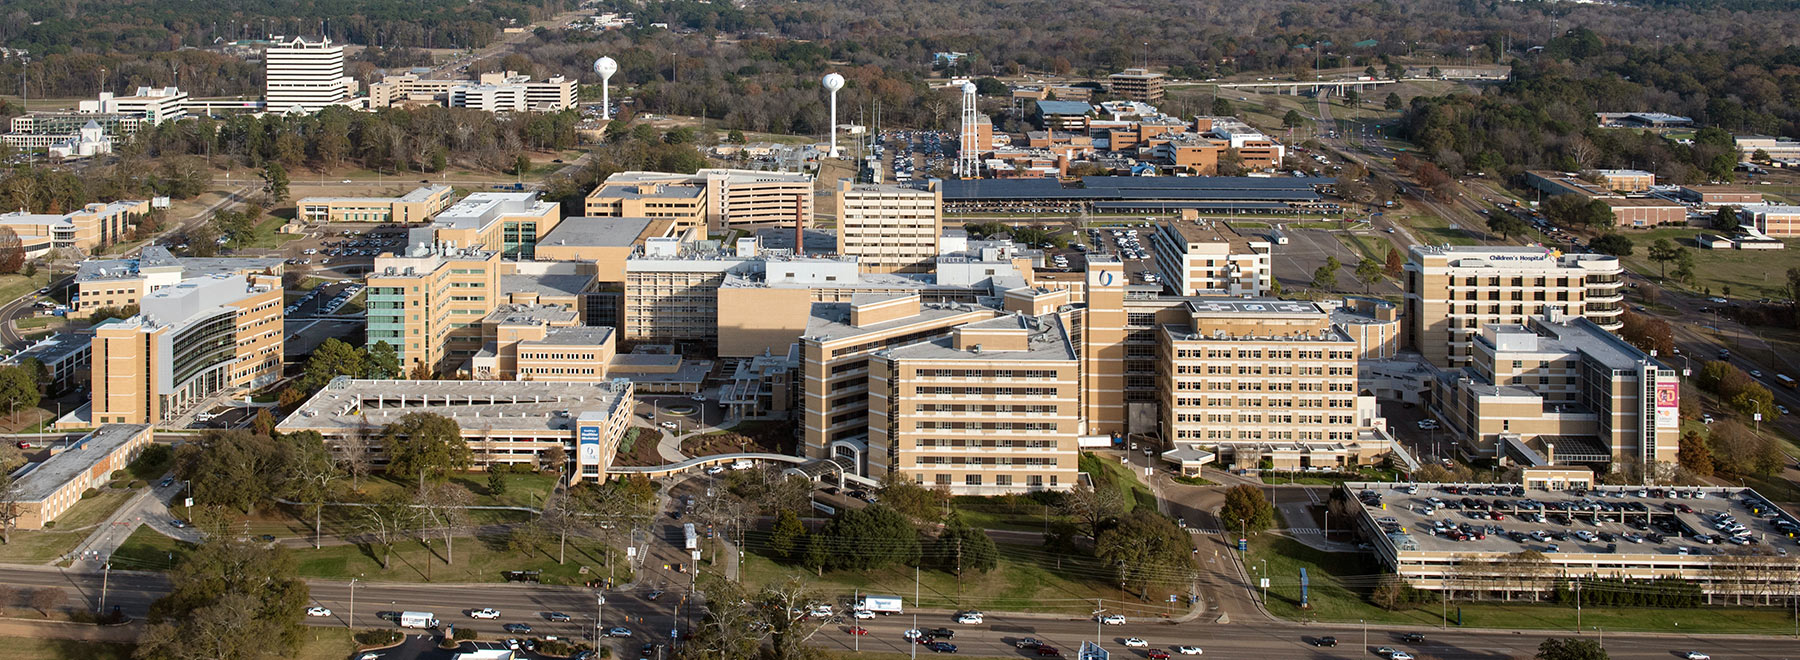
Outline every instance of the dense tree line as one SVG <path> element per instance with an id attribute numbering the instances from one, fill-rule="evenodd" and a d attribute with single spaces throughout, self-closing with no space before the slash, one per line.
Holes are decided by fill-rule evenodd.
<path id="1" fill-rule="evenodd" d="M 1574 171 L 1602 168 L 1633 168 L 1653 171 L 1665 182 L 1688 183 L 1730 179 L 1739 158 L 1731 133 L 1800 134 L 1800 49 L 1743 41 L 1699 47 L 1640 48 L 1615 44 L 1598 47 L 1595 34 L 1579 28 L 1553 41 L 1546 54 L 1515 61 L 1512 80 L 1480 93 L 1414 98 L 1402 117 L 1402 134 L 1421 145 L 1421 150 L 1449 172 L 1485 172 L 1511 177 L 1526 169 L 1547 168 Z M 1598 128 L 1594 113 L 1646 108 L 1691 117 L 1702 127 L 1690 144 L 1681 144 L 1650 132 Z"/>

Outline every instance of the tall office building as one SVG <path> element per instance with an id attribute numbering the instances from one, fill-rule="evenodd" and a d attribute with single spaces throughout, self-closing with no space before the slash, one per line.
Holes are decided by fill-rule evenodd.
<path id="1" fill-rule="evenodd" d="M 865 272 L 881 273 L 900 272 L 928 272 L 940 250 L 939 240 L 942 230 L 941 193 L 935 183 L 924 189 L 893 185 L 860 184 L 840 179 L 835 195 L 838 212 L 837 251 L 842 255 L 858 257 Z"/>
<path id="2" fill-rule="evenodd" d="M 351 80 L 345 77 L 343 45 L 333 45 L 329 37 L 314 42 L 298 37 L 290 41 L 269 47 L 265 52 L 266 111 L 272 113 L 300 112 L 305 113 L 315 112 L 327 106 L 348 101 L 351 93 Z"/>
<path id="3" fill-rule="evenodd" d="M 91 349 L 92 399 L 87 422 L 91 425 L 112 423 L 153 424 L 173 419 L 214 395 L 266 385 L 280 378 L 283 348 L 283 298 L 278 279 L 224 274 L 186 280 L 143 296 L 140 314 L 124 320 L 110 320 L 96 327 Z"/>
<path id="4" fill-rule="evenodd" d="M 1109 76 L 1113 94 L 1118 97 L 1134 101 L 1149 103 L 1159 103 L 1164 97 L 1164 74 L 1153 72 L 1144 68 L 1131 68 Z"/>
<path id="5" fill-rule="evenodd" d="M 1163 222 L 1151 239 L 1158 270 L 1178 296 L 1212 295 L 1266 296 L 1272 286 L 1271 243 L 1265 239 L 1241 236 L 1222 220 L 1204 219 L 1198 221 L 1170 220 Z"/>
<path id="6" fill-rule="evenodd" d="M 1586 317 L 1605 330 L 1621 328 L 1623 271 L 1618 257 L 1596 254 L 1563 254 L 1543 247 L 1523 246 L 1419 246 L 1412 247 L 1405 273 L 1405 341 L 1438 367 L 1461 367 L 1470 364 L 1473 340 L 1487 325 L 1521 324 L 1554 306 L 1569 315 Z"/>
<path id="7" fill-rule="evenodd" d="M 410 370 L 422 366 L 433 373 L 447 372 L 476 356 L 483 346 L 483 320 L 498 307 L 501 292 L 499 251 L 428 245 L 411 247 L 401 256 L 386 254 L 377 257 L 367 278 L 367 346 L 385 342 L 397 350 L 403 368 Z"/>

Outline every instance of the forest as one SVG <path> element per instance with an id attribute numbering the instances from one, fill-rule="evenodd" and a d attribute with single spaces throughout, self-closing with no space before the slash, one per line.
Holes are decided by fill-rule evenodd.
<path id="1" fill-rule="evenodd" d="M 1529 168 L 1551 168 L 1571 171 L 1594 168 L 1633 168 L 1654 171 L 1663 180 L 1676 183 L 1729 179 L 1738 160 L 1731 133 L 1800 134 L 1800 49 L 1734 41 L 1723 48 L 1670 48 L 1596 47 L 1597 36 L 1582 29 L 1556 39 L 1545 54 L 1515 61 L 1512 80 L 1479 93 L 1415 98 L 1401 120 L 1402 135 L 1420 145 L 1422 152 L 1450 172 L 1479 171 L 1509 176 Z M 1652 133 L 1597 128 L 1593 113 L 1626 109 L 1663 112 L 1692 117 L 1701 128 L 1689 144 L 1680 144 Z"/>

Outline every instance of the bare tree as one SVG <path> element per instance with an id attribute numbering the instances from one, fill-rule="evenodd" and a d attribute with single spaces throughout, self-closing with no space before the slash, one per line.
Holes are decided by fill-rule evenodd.
<path id="1" fill-rule="evenodd" d="M 1124 513 L 1124 495 L 1116 488 L 1106 488 L 1097 490 L 1084 481 L 1070 492 L 1061 506 L 1061 512 L 1080 521 L 1088 528 L 1090 536 L 1097 537 L 1101 526 L 1107 521 Z"/>
<path id="2" fill-rule="evenodd" d="M 467 521 L 467 508 L 474 502 L 474 496 L 466 487 L 453 483 L 446 482 L 437 484 L 428 484 L 419 493 L 415 503 L 431 528 L 439 532 L 446 543 L 446 563 L 454 564 L 453 540 L 456 533 Z M 421 530 L 422 534 L 429 530 Z"/>
<path id="3" fill-rule="evenodd" d="M 789 577 L 786 581 L 765 586 L 753 599 L 754 606 L 762 613 L 771 644 L 771 657 L 775 660 L 804 660 L 809 657 L 808 641 L 821 629 L 825 620 L 808 616 L 818 596 L 807 588 L 806 580 L 797 575 Z"/>
<path id="4" fill-rule="evenodd" d="M 20 489 L 16 481 L 9 472 L 3 471 L 4 466 L 0 466 L 0 544 L 10 544 L 10 533 L 16 528 L 17 522 L 21 515 L 21 508 L 19 504 Z"/>
<path id="5" fill-rule="evenodd" d="M 50 587 L 33 590 L 29 596 L 30 606 L 48 617 L 50 610 L 60 606 L 66 602 L 67 594 L 59 588 Z"/>
<path id="6" fill-rule="evenodd" d="M 366 506 L 360 507 L 362 518 L 362 527 L 373 542 L 381 546 L 384 552 L 381 563 L 384 570 L 389 568 L 393 546 L 406 536 L 407 532 L 418 525 L 420 518 L 419 511 L 411 506 L 403 497 L 396 495 L 383 498 Z"/>
<path id="7" fill-rule="evenodd" d="M 23 267 L 26 255 L 18 235 L 10 228 L 0 226 L 0 273 L 18 273 Z"/>
<path id="8" fill-rule="evenodd" d="M 589 528 L 590 520 L 578 511 L 579 503 L 565 492 L 557 492 L 551 494 L 546 500 L 542 514 L 538 521 L 547 531 L 556 535 L 558 540 L 558 552 L 557 557 L 559 565 L 565 563 L 566 541 L 570 534 L 583 535 Z"/>
<path id="9" fill-rule="evenodd" d="M 335 442 L 337 450 L 337 462 L 342 469 L 352 480 L 353 487 L 360 488 L 361 479 L 368 475 L 372 469 L 369 455 L 370 441 L 366 434 L 358 432 L 346 435 Z"/>

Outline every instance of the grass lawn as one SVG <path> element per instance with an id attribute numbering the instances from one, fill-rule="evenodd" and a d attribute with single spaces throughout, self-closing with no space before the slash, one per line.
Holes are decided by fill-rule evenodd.
<path id="1" fill-rule="evenodd" d="M 92 529 L 85 529 L 103 521 L 119 508 L 136 491 L 121 489 L 101 489 L 95 496 L 83 499 L 55 520 L 53 528 L 39 531 L 14 530 L 10 544 L 0 545 L 0 562 L 27 563 L 42 563 L 51 561 L 72 550 L 91 533 Z"/>
<path id="2" fill-rule="evenodd" d="M 15 326 L 22 331 L 45 328 L 55 325 L 61 325 L 66 323 L 66 319 L 62 317 L 50 316 L 34 316 L 15 321 Z"/>
<path id="3" fill-rule="evenodd" d="M 112 561 L 116 567 L 132 570 L 147 570 L 158 571 L 167 570 L 172 567 L 192 548 L 190 544 L 167 537 L 146 525 L 138 528 L 112 555 Z"/>
<path id="4" fill-rule="evenodd" d="M 1445 219 L 1429 215 L 1396 216 L 1401 221 L 1405 223 L 1422 241 L 1432 244 L 1469 245 L 1478 245 L 1482 242 L 1459 227 L 1453 226 Z"/>
<path id="5" fill-rule="evenodd" d="M 802 567 L 779 564 L 765 556 L 758 537 L 746 539 L 750 550 L 740 567 L 740 581 L 753 588 L 799 574 L 822 596 L 849 598 L 853 593 L 898 595 L 906 599 L 909 607 L 989 609 L 996 611 L 1060 612 L 1085 614 L 1092 611 L 1095 597 L 1111 601 L 1106 607 L 1132 615 L 1151 616 L 1166 613 L 1167 591 L 1153 586 L 1150 603 L 1116 589 L 1112 570 L 1091 557 L 1072 555 L 1059 556 L 1040 547 L 1003 543 L 997 544 L 1000 557 L 995 569 L 985 574 L 966 572 L 959 587 L 957 576 L 938 570 L 923 570 L 918 573 L 918 603 L 913 603 L 914 569 L 902 566 L 872 571 L 827 571 L 822 578 Z"/>
<path id="6" fill-rule="evenodd" d="M 48 282 L 49 274 L 48 269 L 39 269 L 37 273 L 30 277 L 16 274 L 0 276 L 0 302 L 12 301 L 45 286 Z"/>
<path id="7" fill-rule="evenodd" d="M 1370 604 L 1365 597 L 1383 570 L 1371 555 L 1360 553 L 1326 553 L 1282 537 L 1260 535 L 1252 540 L 1248 559 L 1253 575 L 1265 558 L 1272 578 L 1268 594 L 1268 609 L 1277 616 L 1292 620 L 1381 623 L 1426 628 L 1442 625 L 1442 605 L 1432 603 L 1392 612 Z M 1603 626 L 1606 630 L 1666 632 L 1672 630 L 1702 634 L 1733 633 L 1792 634 L 1792 614 L 1783 608 L 1710 608 L 1676 609 L 1583 607 L 1583 626 Z M 1555 630 L 1572 628 L 1573 610 L 1568 606 L 1541 603 L 1463 602 L 1453 600 L 1448 604 L 1453 623 L 1460 609 L 1463 625 L 1470 627 Z M 1299 610 L 1299 569 L 1308 569 L 1310 610 Z"/>
<path id="8" fill-rule="evenodd" d="M 288 220 L 277 216 L 269 216 L 255 226 L 248 238 L 235 246 L 239 248 L 266 248 L 271 249 L 278 248 L 290 241 L 301 238 L 299 234 L 282 233 L 278 231 Z"/>
<path id="9" fill-rule="evenodd" d="M 1123 491 L 1127 514 L 1136 507 L 1147 507 L 1152 510 L 1157 510 L 1154 496 L 1147 485 L 1140 481 L 1134 469 L 1111 458 L 1084 452 L 1079 459 L 1079 470 L 1088 473 L 1094 481 L 1096 489 L 1108 487 L 1117 488 Z"/>
<path id="10" fill-rule="evenodd" d="M 951 499 L 953 504 L 962 520 L 971 526 L 982 529 L 1002 529 L 1039 532 L 1044 530 L 1048 521 L 1060 521 L 1066 518 L 1059 515 L 1049 506 L 1024 497 L 994 497 L 958 496 Z"/>
<path id="11" fill-rule="evenodd" d="M 1334 485 L 1348 481 L 1368 481 L 1391 482 L 1398 481 L 1397 471 L 1375 468 L 1362 468 L 1357 474 L 1323 474 L 1295 473 L 1263 471 L 1261 478 L 1264 483 L 1273 484 Z"/>
<path id="12" fill-rule="evenodd" d="M 291 656 L 292 660 L 342 660 L 348 657 L 358 649 L 358 644 L 351 637 L 353 631 L 345 628 L 308 626 L 303 633 L 302 646 Z"/>
<path id="13" fill-rule="evenodd" d="M 10 657 L 43 660 L 132 660 L 134 645 L 66 640 L 13 637 L 0 637 L 0 645 L 11 650 L 6 653 Z M 347 653 L 334 656 L 334 660 L 341 660 Z"/>
<path id="14" fill-rule="evenodd" d="M 504 474 L 505 485 L 504 493 L 493 493 L 488 487 L 489 472 L 465 472 L 452 475 L 449 482 L 463 486 L 476 496 L 473 504 L 485 506 L 514 506 L 535 507 L 542 504 L 547 494 L 553 490 L 557 479 L 553 474 L 541 473 Z M 382 491 L 393 490 L 410 493 L 414 484 L 404 479 L 390 477 L 384 474 L 377 474 L 363 480 L 361 491 L 367 497 L 373 497 Z"/>
<path id="15" fill-rule="evenodd" d="M 415 539 L 395 544 L 390 567 L 384 570 L 378 562 L 384 553 L 380 548 L 346 545 L 326 546 L 317 550 L 309 548 L 292 550 L 302 577 L 347 579 L 355 576 L 371 581 L 410 582 L 429 581 L 451 583 L 474 582 L 505 582 L 503 572 L 515 570 L 540 570 L 545 584 L 581 584 L 590 579 L 607 577 L 606 548 L 601 542 L 592 539 L 569 537 L 564 564 L 557 564 L 557 543 L 553 537 L 526 553 L 516 553 L 506 547 L 509 540 L 502 536 L 457 537 L 454 564 L 444 564 L 444 546 L 440 537 L 435 539 L 429 550 Z M 631 571 L 622 551 L 613 551 L 611 562 L 618 583 L 630 580 Z M 588 571 L 585 575 L 580 572 L 584 566 Z"/>
<path id="16" fill-rule="evenodd" d="M 1732 298 L 1788 297 L 1781 289 L 1786 285 L 1784 273 L 1790 268 L 1800 266 L 1800 240 L 1786 239 L 1788 249 L 1771 251 L 1707 250 L 1694 247 L 1691 237 L 1704 233 L 1718 233 L 1714 230 L 1686 227 L 1622 232 L 1635 243 L 1633 254 L 1623 258 L 1624 266 L 1635 272 L 1654 277 L 1664 272 L 1661 265 L 1647 257 L 1649 245 L 1658 238 L 1667 238 L 1687 247 L 1694 259 L 1696 277 L 1694 291 L 1701 292 L 1710 288 L 1714 295 L 1722 295 L 1725 287 L 1730 287 Z"/>

